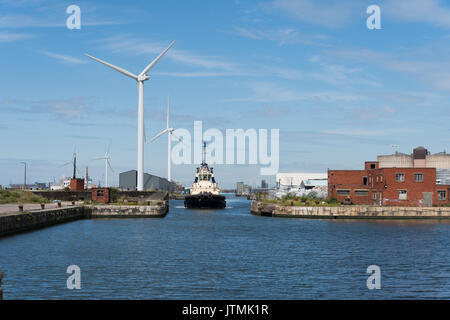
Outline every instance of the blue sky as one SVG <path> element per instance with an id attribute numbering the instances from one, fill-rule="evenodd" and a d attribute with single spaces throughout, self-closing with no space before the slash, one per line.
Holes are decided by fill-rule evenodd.
<path id="1" fill-rule="evenodd" d="M 300 171 L 323 172 L 327 169 L 360 169 L 365 160 L 376 159 L 377 154 L 391 154 L 393 144 L 399 145 L 399 151 L 409 153 L 414 146 L 425 145 L 432 153 L 450 149 L 449 123 L 450 69 L 450 4 L 445 1 L 432 0 L 346 1 L 279 0 L 255 1 L 132 1 L 86 1 L 0 0 L 0 184 L 21 183 L 23 179 L 23 160 L 29 163 L 29 182 L 52 180 L 71 173 L 70 167 L 60 167 L 70 160 L 75 146 L 82 175 L 86 165 L 95 181 L 103 179 L 104 163 L 90 160 L 102 156 L 110 142 L 114 174 L 110 181 L 118 185 L 118 172 L 136 168 L 137 91 L 135 82 L 85 57 L 86 52 L 137 74 L 173 40 L 177 43 L 150 73 L 151 79 L 145 83 L 146 134 L 149 138 L 163 129 L 167 96 L 171 94 L 173 127 L 192 130 L 194 120 L 203 120 L 203 128 L 253 128 L 280 129 L 280 172 Z M 263 178 L 273 182 L 274 177 L 259 177 L 259 165 L 216 165 L 216 175 L 221 187 L 232 187 L 239 179 L 255 185 Z M 145 172 L 167 176 L 167 138 L 146 146 Z M 81 7 L 81 30 L 66 29 L 67 8 L 71 3 Z M 186 185 L 191 184 L 195 165 L 173 165 L 173 178 Z M 381 7 L 381 30 L 368 30 L 366 8 L 373 3 Z"/>

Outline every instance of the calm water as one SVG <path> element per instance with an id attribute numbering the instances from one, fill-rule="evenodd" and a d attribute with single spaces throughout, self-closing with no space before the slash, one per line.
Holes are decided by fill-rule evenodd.
<path id="1" fill-rule="evenodd" d="M 56 299 L 60 298 L 119 299 L 312 299 L 450 298 L 450 226 L 449 222 L 369 221 L 316 220 L 257 217 L 250 214 L 248 200 L 231 197 L 227 199 L 228 208 L 220 211 L 196 211 L 183 209 L 183 201 L 171 201 L 170 213 L 163 219 L 136 219 L 82 220 L 45 229 L 0 239 L 0 270 L 7 272 L 3 285 L 5 299 Z M 74 263 L 81 268 L 82 290 L 67 290 L 66 285 L 66 267 Z M 382 275 L 382 289 L 368 291 L 366 268 L 373 264 L 380 266 Z"/>

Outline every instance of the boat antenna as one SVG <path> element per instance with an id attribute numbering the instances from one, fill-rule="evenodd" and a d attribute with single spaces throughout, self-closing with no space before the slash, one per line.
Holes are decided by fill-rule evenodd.
<path id="1" fill-rule="evenodd" d="M 206 143 L 207 142 L 203 141 L 203 164 L 206 164 Z"/>

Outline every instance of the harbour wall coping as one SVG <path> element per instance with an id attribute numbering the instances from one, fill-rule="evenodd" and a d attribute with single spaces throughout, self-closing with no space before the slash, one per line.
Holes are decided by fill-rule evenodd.
<path id="1" fill-rule="evenodd" d="M 32 190 L 34 194 L 42 196 L 50 200 L 73 201 L 81 201 L 85 200 L 87 201 L 92 200 L 92 190 L 78 191 L 56 190 L 52 191 L 46 190 Z M 112 189 L 111 196 L 113 201 L 123 198 L 144 198 L 150 200 L 168 200 L 169 194 L 167 191 L 131 191 Z"/>
<path id="2" fill-rule="evenodd" d="M 11 214 L 10 215 L 0 216 L 0 236 L 4 236 L 46 227 L 80 219 L 85 218 L 87 212 L 83 206 L 75 206 L 71 207 L 52 209 L 31 211 Z"/>
<path id="3" fill-rule="evenodd" d="M 128 206 L 108 205 L 86 206 L 75 206 L 52 209 L 30 211 L 28 212 L 21 212 L 0 216 L 0 237 L 33 230 L 77 220 L 81 219 L 100 218 L 143 218 L 164 217 L 168 211 L 168 202 L 164 201 L 157 205 L 143 206 Z"/>
<path id="4" fill-rule="evenodd" d="M 333 219 L 423 219 L 450 219 L 450 207 L 409 207 L 367 206 L 357 205 L 329 207 L 285 206 L 269 203 L 260 202 L 254 200 L 251 204 L 251 213 L 256 215 L 278 217 L 316 218 Z"/>
<path id="5" fill-rule="evenodd" d="M 163 217 L 167 214 L 168 210 L 168 206 L 167 201 L 161 203 L 156 205 L 146 206 L 135 206 L 113 205 L 89 206 L 87 207 L 91 210 L 90 217 L 93 218 L 142 218 Z"/>

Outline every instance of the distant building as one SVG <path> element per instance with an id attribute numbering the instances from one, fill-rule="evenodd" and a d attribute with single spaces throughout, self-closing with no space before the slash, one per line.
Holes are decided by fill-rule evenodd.
<path id="1" fill-rule="evenodd" d="M 268 187 L 268 182 L 267 184 L 266 180 L 263 179 L 261 182 L 261 189 L 267 189 Z"/>
<path id="2" fill-rule="evenodd" d="M 36 182 L 33 184 L 27 184 L 26 187 L 27 190 L 45 190 L 49 189 L 49 184 L 47 183 L 42 183 Z M 12 189 L 23 189 L 23 184 L 10 184 L 9 188 Z"/>
<path id="3" fill-rule="evenodd" d="M 111 197 L 110 190 L 112 189 L 108 188 L 92 188 L 91 190 L 92 194 L 91 197 L 92 201 L 96 202 L 109 203 L 111 200 L 110 195 Z"/>
<path id="4" fill-rule="evenodd" d="M 327 174 L 325 173 L 277 173 L 276 176 L 277 188 L 289 187 L 294 188 L 300 188 L 301 185 L 303 181 L 314 179 L 327 179 Z"/>
<path id="5" fill-rule="evenodd" d="M 437 169 L 429 166 L 436 162 L 428 162 L 430 154 L 424 147 L 417 147 L 411 156 L 397 153 L 392 156 L 378 156 L 379 161 L 366 161 L 364 170 L 328 170 L 328 195 L 336 198 L 340 201 L 346 203 L 377 205 L 404 206 L 426 206 L 449 204 L 450 184 L 443 184 L 437 177 Z M 440 164 L 445 165 L 445 160 L 441 160 Z"/>
<path id="6" fill-rule="evenodd" d="M 84 191 L 84 183 L 86 181 L 82 178 L 74 178 L 70 180 L 70 191 Z"/>
<path id="7" fill-rule="evenodd" d="M 239 194 L 243 194 L 244 192 L 244 182 L 237 182 L 236 187 L 236 193 Z"/>
<path id="8" fill-rule="evenodd" d="M 328 184 L 328 179 L 310 179 L 306 180 L 303 180 L 300 185 L 300 188 L 308 190 L 317 187 L 322 186 L 327 186 Z"/>
<path id="9" fill-rule="evenodd" d="M 251 186 L 246 184 L 243 182 L 237 182 L 236 193 L 236 195 L 249 195 L 251 193 L 252 189 L 252 187 Z"/>
<path id="10" fill-rule="evenodd" d="M 150 174 L 144 173 L 144 190 L 161 190 L 165 191 L 174 192 L 176 184 L 167 180 L 167 179 L 156 176 Z M 129 171 L 123 172 L 119 174 L 119 188 L 125 190 L 137 190 L 137 170 L 131 170 Z"/>

